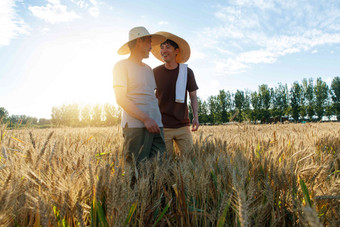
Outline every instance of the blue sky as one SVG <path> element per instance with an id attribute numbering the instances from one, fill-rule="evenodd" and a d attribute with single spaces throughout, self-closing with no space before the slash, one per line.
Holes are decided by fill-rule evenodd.
<path id="1" fill-rule="evenodd" d="M 11 114 L 23 114 L 40 118 L 49 118 L 53 106 L 76 103 L 80 104 L 115 103 L 112 85 L 112 69 L 116 61 L 128 57 L 118 55 L 116 50 L 128 40 L 128 32 L 132 27 L 144 26 L 152 33 L 159 31 L 167 31 L 178 35 L 187 40 L 191 47 L 191 57 L 188 62 L 189 66 L 194 71 L 199 88 L 198 96 L 204 99 L 211 95 L 215 95 L 222 89 L 232 91 L 248 89 L 252 91 L 257 90 L 259 85 L 264 84 L 274 87 L 281 83 L 291 84 L 295 81 L 301 82 L 303 78 L 315 78 L 320 77 L 329 84 L 333 78 L 340 75 L 340 0 L 315 1 L 277 0 L 235 0 L 227 1 L 205 0 L 172 1 L 148 0 L 138 1 L 116 0 L 0 0 L 0 106 L 5 107 Z M 151 55 L 144 61 L 153 68 L 161 63 Z"/>

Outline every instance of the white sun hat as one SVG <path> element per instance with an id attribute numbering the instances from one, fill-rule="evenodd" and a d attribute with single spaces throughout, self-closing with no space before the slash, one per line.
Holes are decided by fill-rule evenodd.
<path id="1" fill-rule="evenodd" d="M 152 47 L 155 46 L 160 46 L 158 45 L 166 40 L 167 39 L 163 36 L 158 34 L 150 34 L 145 27 L 134 27 L 136 28 L 132 28 L 129 32 L 129 41 L 119 48 L 119 50 L 117 51 L 119 55 L 124 55 L 130 53 L 130 49 L 129 49 L 128 45 L 130 42 L 139 38 L 150 36 L 152 40 Z"/>

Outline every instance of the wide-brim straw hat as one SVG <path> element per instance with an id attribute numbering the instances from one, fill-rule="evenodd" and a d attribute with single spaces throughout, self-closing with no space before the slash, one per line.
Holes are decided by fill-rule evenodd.
<path id="1" fill-rule="evenodd" d="M 189 44 L 182 38 L 179 37 L 171 33 L 161 31 L 163 32 L 158 32 L 154 34 L 156 34 L 164 36 L 167 39 L 174 41 L 179 47 L 179 53 L 176 57 L 176 62 L 179 63 L 185 63 L 190 57 L 190 53 L 191 53 Z M 151 51 L 154 56 L 161 61 L 164 62 L 164 61 L 160 53 L 160 45 L 156 46 L 154 46 Z"/>
<path id="2" fill-rule="evenodd" d="M 166 40 L 167 39 L 163 36 L 158 34 L 150 34 L 146 28 L 144 27 L 134 27 L 136 28 L 132 28 L 129 33 L 129 41 L 119 48 L 119 50 L 117 51 L 119 55 L 124 55 L 130 53 L 130 49 L 128 45 L 131 42 L 139 38 L 150 36 L 152 40 L 152 47 L 155 46 L 160 46 L 158 45 Z"/>

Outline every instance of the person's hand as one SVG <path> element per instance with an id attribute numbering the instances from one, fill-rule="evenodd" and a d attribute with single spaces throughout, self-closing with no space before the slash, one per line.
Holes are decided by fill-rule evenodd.
<path id="1" fill-rule="evenodd" d="M 155 133 L 159 134 L 160 133 L 160 129 L 157 124 L 154 120 L 150 118 L 146 118 L 143 123 L 144 123 L 145 126 L 150 133 Z"/>
<path id="2" fill-rule="evenodd" d="M 197 131 L 199 127 L 199 124 L 198 119 L 193 119 L 192 124 L 192 131 Z"/>

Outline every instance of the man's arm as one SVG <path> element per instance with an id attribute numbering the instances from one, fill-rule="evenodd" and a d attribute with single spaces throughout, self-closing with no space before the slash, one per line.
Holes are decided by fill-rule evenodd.
<path id="1" fill-rule="evenodd" d="M 126 93 L 127 95 L 127 88 L 125 87 L 120 87 L 116 86 L 118 87 L 114 87 L 115 95 L 117 104 L 123 108 L 128 114 L 137 119 L 143 122 L 148 131 L 152 133 L 160 133 L 160 129 L 155 121 L 149 117 L 146 113 L 142 111 L 132 102 L 128 99 L 127 98 Z"/>
<path id="2" fill-rule="evenodd" d="M 193 112 L 192 129 L 192 131 L 197 131 L 199 127 L 198 114 L 198 103 L 196 91 L 197 90 L 190 92 L 189 93 L 191 105 Z"/>

